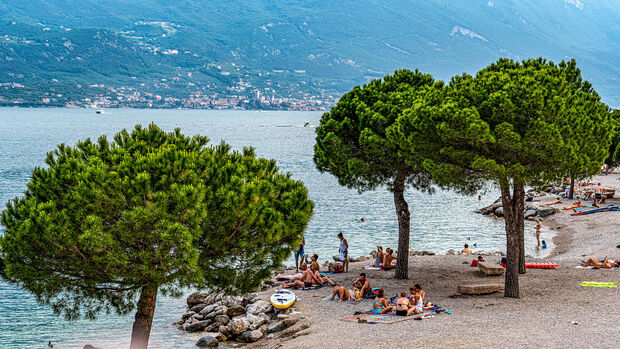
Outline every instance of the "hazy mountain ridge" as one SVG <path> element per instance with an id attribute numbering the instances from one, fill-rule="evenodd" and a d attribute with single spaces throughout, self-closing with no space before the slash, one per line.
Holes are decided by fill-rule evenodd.
<path id="1" fill-rule="evenodd" d="M 128 44 L 143 52 L 127 50 L 128 68 L 119 75 L 133 74 L 140 69 L 152 72 L 180 66 L 184 69 L 200 71 L 199 67 L 207 63 L 234 63 L 252 72 L 290 71 L 305 71 L 306 77 L 319 79 L 341 91 L 374 77 L 379 77 L 398 68 L 419 68 L 442 79 L 465 71 L 473 72 L 502 56 L 518 59 L 541 56 L 557 61 L 576 57 L 586 79 L 590 80 L 608 103 L 616 106 L 620 104 L 620 92 L 618 88 L 620 52 L 620 7 L 613 1 L 552 0 L 543 2 L 531 1 L 452 1 L 448 4 L 440 1 L 330 1 L 232 1 L 108 0 L 5 0 L 0 6 L 0 17 L 20 23 L 64 29 L 101 28 L 123 37 Z M 9 69 L 3 61 L 0 65 L 0 77 Z M 143 54 L 147 57 L 143 59 L 145 66 L 139 69 L 138 59 Z M 166 49 L 179 54 L 162 55 Z M 209 81 L 219 81 L 216 73 Z"/>

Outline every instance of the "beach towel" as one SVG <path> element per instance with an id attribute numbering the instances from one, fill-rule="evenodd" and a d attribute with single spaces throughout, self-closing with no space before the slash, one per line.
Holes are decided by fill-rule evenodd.
<path id="1" fill-rule="evenodd" d="M 310 290 L 319 289 L 329 284 L 327 283 L 326 283 L 319 285 L 315 286 L 303 287 L 294 287 L 295 289 L 300 290 Z M 287 281 L 282 281 L 286 284 L 289 284 L 297 281 L 299 280 L 285 280 Z"/>
<path id="2" fill-rule="evenodd" d="M 368 298 L 365 298 L 361 300 L 356 300 L 350 299 L 342 302 L 353 304 L 355 304 L 362 303 L 368 300 Z M 339 300 L 338 295 L 336 295 L 333 300 L 329 299 L 332 296 L 328 296 L 323 299 L 323 301 L 337 301 Z"/>
<path id="3" fill-rule="evenodd" d="M 320 272 L 320 275 L 334 275 L 337 273 L 325 272 Z"/>
<path id="4" fill-rule="evenodd" d="M 430 307 L 424 307 L 423 309 L 424 311 L 420 314 L 415 314 L 408 316 L 399 316 L 394 312 L 386 314 L 375 314 L 371 311 L 367 311 L 357 315 L 347 318 L 341 319 L 341 321 L 352 322 L 356 322 L 361 319 L 366 320 L 366 323 L 375 324 L 379 323 L 386 324 L 390 324 L 414 319 L 419 318 L 429 317 L 435 314 L 437 310 L 442 307 L 435 305 Z"/>
<path id="5" fill-rule="evenodd" d="M 580 283 L 581 286 L 592 287 L 602 287 L 617 288 L 617 282 L 597 282 L 588 281 Z"/>
<path id="6" fill-rule="evenodd" d="M 582 265 L 581 265 L 574 267 L 577 269 L 590 269 L 607 270 L 616 270 L 619 268 L 615 267 L 611 268 L 612 269 L 604 268 L 596 268 L 592 266 L 585 267 Z"/>

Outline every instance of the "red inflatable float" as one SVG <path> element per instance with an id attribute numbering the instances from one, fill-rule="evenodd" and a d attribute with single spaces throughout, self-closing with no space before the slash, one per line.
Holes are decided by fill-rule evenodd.
<path id="1" fill-rule="evenodd" d="M 526 263 L 525 266 L 526 268 L 537 269 L 554 269 L 558 267 L 558 264 L 552 263 Z"/>
<path id="2" fill-rule="evenodd" d="M 535 269 L 554 269 L 558 267 L 558 264 L 552 263 L 526 263 L 525 266 L 526 268 Z M 505 268 L 507 266 L 503 263 L 500 265 Z"/>

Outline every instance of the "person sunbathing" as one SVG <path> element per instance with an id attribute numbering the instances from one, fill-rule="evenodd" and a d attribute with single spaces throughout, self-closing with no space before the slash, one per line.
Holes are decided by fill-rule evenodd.
<path id="1" fill-rule="evenodd" d="M 319 264 L 317 262 L 313 262 L 311 265 L 311 270 L 314 275 L 315 278 L 320 281 L 320 284 L 324 284 L 327 283 L 330 285 L 335 285 L 337 284 L 326 276 L 320 274 L 319 268 Z"/>
<path id="2" fill-rule="evenodd" d="M 353 282 L 354 289 L 360 292 L 360 298 L 364 298 L 366 295 L 370 290 L 370 285 L 369 281 L 366 277 L 366 273 L 361 273 L 359 277 Z"/>
<path id="3" fill-rule="evenodd" d="M 544 205 L 552 205 L 560 203 L 562 203 L 562 200 L 558 199 L 547 203 L 544 203 Z"/>
<path id="4" fill-rule="evenodd" d="M 301 271 L 302 272 L 292 275 L 285 275 L 279 274 L 275 277 L 277 281 L 288 280 L 301 280 L 303 276 L 303 273 L 308 269 L 305 263 L 302 263 L 300 267 Z"/>
<path id="5" fill-rule="evenodd" d="M 385 314 L 391 312 L 393 309 L 393 307 L 389 305 L 385 296 L 383 289 L 379 289 L 378 292 L 377 296 L 374 301 L 372 310 L 374 314 Z"/>
<path id="6" fill-rule="evenodd" d="M 407 316 L 412 314 L 415 310 L 415 308 L 411 305 L 410 300 L 406 297 L 408 292 L 404 291 L 403 290 L 400 294 L 401 297 L 397 299 L 396 304 L 396 315 L 399 316 Z"/>
<path id="7" fill-rule="evenodd" d="M 303 288 L 322 285 L 321 280 L 317 279 L 313 269 L 312 265 L 311 268 L 304 271 L 303 275 L 301 279 L 288 284 L 283 282 L 281 284 L 283 288 L 299 287 Z"/>
<path id="8" fill-rule="evenodd" d="M 393 251 L 391 248 L 387 248 L 385 254 L 384 252 L 383 261 L 380 265 L 384 270 L 389 270 L 394 268 L 395 266 L 392 265 L 392 261 L 394 260 Z"/>
<path id="9" fill-rule="evenodd" d="M 332 296 L 327 300 L 334 300 L 336 295 L 337 297 L 338 295 L 338 300 L 339 302 L 356 299 L 355 298 L 355 291 L 351 290 L 347 290 L 344 286 L 335 286 L 333 290 Z"/>
<path id="10" fill-rule="evenodd" d="M 593 258 L 590 258 L 586 261 L 581 260 L 583 264 L 584 263 L 583 267 L 587 267 L 591 266 L 596 269 L 611 269 L 615 267 L 620 267 L 620 260 L 613 261 L 609 261 L 606 256 L 602 262 L 600 262 Z"/>

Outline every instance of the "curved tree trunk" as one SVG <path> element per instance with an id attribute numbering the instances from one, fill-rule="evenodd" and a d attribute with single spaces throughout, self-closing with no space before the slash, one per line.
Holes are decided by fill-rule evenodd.
<path id="1" fill-rule="evenodd" d="M 500 183 L 505 222 L 507 247 L 506 252 L 507 258 L 505 278 L 505 289 L 504 291 L 505 297 L 519 298 L 519 282 L 518 278 L 520 259 L 520 249 L 519 236 L 520 232 L 518 226 L 515 211 L 517 205 L 514 197 L 510 193 L 510 185 L 507 179 L 502 179 Z"/>
<path id="2" fill-rule="evenodd" d="M 404 197 L 404 177 L 398 176 L 394 181 L 394 200 L 399 226 L 399 237 L 398 244 L 397 261 L 395 273 L 395 279 L 408 279 L 408 273 L 409 244 L 410 234 L 410 214 L 407 203 Z"/>
<path id="3" fill-rule="evenodd" d="M 157 293 L 157 286 L 150 285 L 142 288 L 141 294 L 137 306 L 137 310 L 135 316 L 135 320 L 133 324 L 132 334 L 131 338 L 130 349 L 147 349 L 156 303 Z"/>

